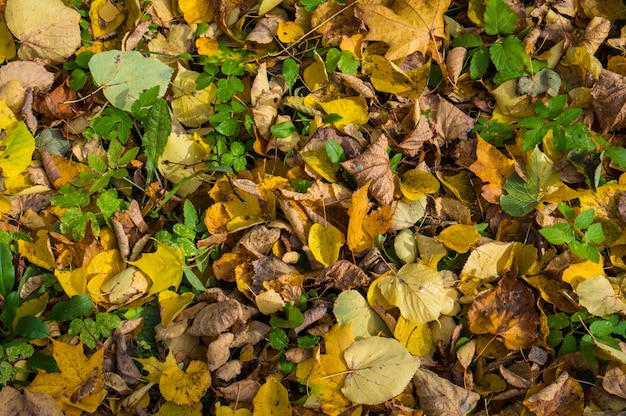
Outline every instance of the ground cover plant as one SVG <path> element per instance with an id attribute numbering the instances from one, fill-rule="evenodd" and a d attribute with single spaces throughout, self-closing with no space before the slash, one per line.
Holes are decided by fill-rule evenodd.
<path id="1" fill-rule="evenodd" d="M 626 409 L 626 135 L 626 8 L 622 1 L 395 0 L 353 1 L 325 0 L 0 0 L 0 415 L 377 415 L 614 415 Z"/>

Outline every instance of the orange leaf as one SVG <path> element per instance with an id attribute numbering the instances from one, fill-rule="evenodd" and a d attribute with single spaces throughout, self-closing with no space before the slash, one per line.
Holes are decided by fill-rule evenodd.
<path id="1" fill-rule="evenodd" d="M 514 161 L 505 157 L 498 149 L 478 136 L 478 141 L 476 147 L 476 152 L 477 160 L 468 168 L 474 173 L 485 183 L 482 188 L 482 196 L 490 203 L 498 204 L 500 195 L 502 194 L 502 188 L 507 178 L 513 174 L 514 170 Z"/>
<path id="2" fill-rule="evenodd" d="M 361 252 L 371 248 L 373 243 L 373 239 L 376 235 L 385 233 L 390 226 L 393 217 L 393 213 L 390 205 L 379 208 L 368 215 L 369 207 L 369 200 L 367 196 L 368 183 L 353 193 L 351 205 L 349 211 L 350 220 L 348 226 L 348 234 L 347 241 L 349 249 L 355 252 Z"/>

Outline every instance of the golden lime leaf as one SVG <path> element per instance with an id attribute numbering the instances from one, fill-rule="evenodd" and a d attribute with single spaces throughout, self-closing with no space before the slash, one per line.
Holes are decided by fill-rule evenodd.
<path id="1" fill-rule="evenodd" d="M 176 249 L 165 244 L 157 242 L 157 250 L 153 253 L 143 254 L 137 261 L 129 262 L 128 263 L 137 267 L 151 279 L 152 285 L 148 293 L 149 295 L 156 294 L 171 287 L 177 289 L 181 282 L 185 261 L 184 252 L 179 248 Z"/>
<path id="2" fill-rule="evenodd" d="M 184 125 L 188 127 L 200 127 L 203 123 L 207 122 L 214 112 L 213 107 L 217 94 L 217 89 L 214 83 L 209 84 L 206 88 L 199 90 L 196 89 L 196 81 L 200 73 L 186 69 L 179 64 L 177 74 L 171 84 L 173 93 L 173 99 L 171 102 L 172 110 L 177 119 Z"/>
<path id="3" fill-rule="evenodd" d="M 376 336 L 382 333 L 390 333 L 384 322 L 376 312 L 369 305 L 366 299 L 357 290 L 344 290 L 338 296 L 333 307 L 333 312 L 339 324 L 343 326 L 351 326 L 354 337 L 358 339 L 370 336 Z"/>
<path id="4" fill-rule="evenodd" d="M 419 233 L 415 234 L 415 236 L 417 243 L 418 252 L 423 264 L 435 270 L 440 260 L 447 255 L 447 251 L 444 245 L 437 241 L 433 237 L 429 237 Z"/>
<path id="5" fill-rule="evenodd" d="M 99 38 L 114 31 L 123 23 L 126 18 L 123 5 L 119 4 L 115 5 L 111 2 L 107 0 L 94 0 L 89 9 L 89 15 L 94 38 Z"/>
<path id="6" fill-rule="evenodd" d="M 32 263 L 45 269 L 51 270 L 55 269 L 55 265 L 56 265 L 47 231 L 42 229 L 37 232 L 35 240 L 33 243 L 23 240 L 18 240 L 18 249 L 20 254 L 26 258 Z"/>
<path id="7" fill-rule="evenodd" d="M 268 377 L 266 381 L 259 389 L 253 400 L 253 415 L 260 416 L 270 415 L 281 416 L 291 416 L 293 412 L 290 402 L 287 389 L 277 380 L 272 377 Z"/>
<path id="8" fill-rule="evenodd" d="M 432 194 L 438 191 L 440 187 L 440 183 L 435 176 L 428 172 L 420 169 L 413 169 L 403 174 L 400 179 L 400 189 L 403 195 L 408 199 L 414 201 L 421 199 L 426 194 Z"/>
<path id="9" fill-rule="evenodd" d="M 433 347 L 433 340 L 431 331 L 428 324 L 410 321 L 401 316 L 400 315 L 394 330 L 394 337 L 413 355 L 418 357 L 427 355 Z"/>
<path id="10" fill-rule="evenodd" d="M 158 300 L 161 318 L 161 325 L 166 328 L 172 321 L 181 312 L 193 301 L 194 295 L 192 292 L 186 292 L 179 295 L 175 292 L 168 290 L 158 293 Z"/>
<path id="11" fill-rule="evenodd" d="M 339 169 L 339 165 L 331 161 L 324 147 L 313 151 L 302 151 L 300 154 L 305 163 L 318 174 L 329 182 L 333 183 L 337 180 L 335 176 Z"/>
<path id="12" fill-rule="evenodd" d="M 155 416 L 203 416 L 203 408 L 202 403 L 199 402 L 192 405 L 180 405 L 170 401 L 168 401 L 162 405 L 158 411 Z"/>
<path id="13" fill-rule="evenodd" d="M 207 364 L 201 361 L 192 360 L 185 371 L 181 370 L 176 364 L 168 367 L 162 372 L 159 383 L 159 389 L 164 398 L 173 402 L 179 405 L 193 405 L 199 402 L 202 397 L 211 383 L 211 376 Z"/>
<path id="14" fill-rule="evenodd" d="M 435 270 L 422 264 L 411 263 L 404 266 L 394 273 L 389 272 L 377 279 L 377 287 L 380 292 L 387 302 L 399 308 L 402 316 L 411 321 L 425 323 L 438 319 L 445 302 L 446 296 L 441 275 Z"/>
<path id="15" fill-rule="evenodd" d="M 0 166 L 1 172 L 4 177 L 13 177 L 18 175 L 23 172 L 27 168 L 31 161 L 33 153 L 35 149 L 35 140 L 30 131 L 24 122 L 19 122 L 5 130 L 4 135 L 0 135 Z"/>
<path id="16" fill-rule="evenodd" d="M 108 279 L 101 285 L 100 290 L 103 294 L 107 295 L 109 303 L 116 306 L 120 306 L 128 304 L 140 298 L 145 295 L 150 287 L 151 282 L 143 272 L 134 267 L 128 267 L 116 275 Z"/>
<path id="17" fill-rule="evenodd" d="M 18 122 L 13 111 L 9 107 L 3 98 L 0 102 L 0 130 L 8 130 L 14 127 Z"/>
<path id="18" fill-rule="evenodd" d="M 327 227 L 322 226 L 321 224 L 316 223 L 311 226 L 309 232 L 308 241 L 308 245 L 315 259 L 322 264 L 327 267 L 338 260 L 340 250 L 345 242 L 345 236 L 337 228 L 331 225 Z"/>
<path id="19" fill-rule="evenodd" d="M 355 342 L 345 350 L 344 356 L 349 372 L 344 381 L 344 386 L 341 391 L 350 400 L 355 403 L 373 405 L 382 403 L 400 394 L 411 380 L 420 365 L 419 360 L 411 355 L 403 345 L 395 339 L 378 337 L 368 337 Z"/>
<path id="20" fill-rule="evenodd" d="M 366 100 L 362 97 L 351 97 L 347 98 L 343 98 L 321 103 L 319 104 L 327 114 L 337 114 L 341 116 L 341 120 L 333 123 L 338 129 L 342 130 L 349 124 L 353 124 L 355 128 L 358 128 L 369 121 L 368 110 L 368 106 Z"/>
<path id="21" fill-rule="evenodd" d="M 277 29 L 277 36 L 281 43 L 290 43 L 294 42 L 299 39 L 304 35 L 304 31 L 302 27 L 295 22 L 285 21 L 279 21 Z"/>
<path id="22" fill-rule="evenodd" d="M 410 229 L 405 229 L 398 233 L 394 240 L 394 250 L 399 259 L 405 264 L 410 263 L 414 263 L 417 258 L 418 251 L 418 247 L 416 239 L 414 234 Z"/>
<path id="23" fill-rule="evenodd" d="M 511 267 L 517 254 L 521 249 L 523 245 L 518 242 L 505 242 L 495 241 L 481 245 L 471 252 L 465 263 L 461 272 L 461 280 L 477 279 L 483 282 L 489 282 L 497 279 L 502 276 L 503 272 Z"/>
<path id="24" fill-rule="evenodd" d="M 563 272 L 561 278 L 564 282 L 568 283 L 575 289 L 583 281 L 591 277 L 600 276 L 604 275 L 603 261 L 601 257 L 601 261 L 597 263 L 589 260 L 582 262 L 569 265 Z"/>
<path id="25" fill-rule="evenodd" d="M 623 302 L 607 278 L 603 274 L 598 276 L 590 277 L 579 283 L 576 289 L 579 299 L 579 304 L 586 309 L 591 314 L 599 316 L 607 316 L 616 313 L 622 313 L 626 312 L 626 303 Z"/>
<path id="26" fill-rule="evenodd" d="M 9 60 L 14 57 L 16 53 L 16 49 L 15 42 L 12 35 L 9 30 L 4 19 L 0 23 L 0 39 L 3 39 L 3 42 L 0 42 L 0 61 Z"/>
<path id="27" fill-rule="evenodd" d="M 178 0 L 178 7 L 183 14 L 185 21 L 190 24 L 194 24 L 211 21 L 213 17 L 213 8 L 211 0 Z"/>
<path id="28" fill-rule="evenodd" d="M 456 224 L 445 229 L 438 235 L 437 240 L 445 245 L 446 247 L 459 253 L 466 253 L 471 247 L 475 245 L 480 237 L 480 235 L 474 226 L 461 224 Z"/>

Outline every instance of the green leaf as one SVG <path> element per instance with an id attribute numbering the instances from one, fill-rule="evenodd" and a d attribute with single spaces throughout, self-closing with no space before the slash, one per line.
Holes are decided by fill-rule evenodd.
<path id="1" fill-rule="evenodd" d="M 574 209 L 562 202 L 558 205 L 559 212 L 560 211 L 566 219 L 571 220 L 574 218 L 575 213 Z"/>
<path id="2" fill-rule="evenodd" d="M 270 318 L 270 326 L 278 328 L 295 328 L 301 325 L 304 321 L 304 317 L 298 307 L 294 306 L 293 302 L 285 304 L 284 313 L 286 318 L 281 317 L 273 315 Z"/>
<path id="3" fill-rule="evenodd" d="M 507 77 L 517 77 L 525 75 L 522 69 L 525 63 L 529 58 L 526 54 L 523 44 L 517 37 L 512 35 L 505 38 L 503 42 L 494 44 L 489 47 L 489 51 L 491 59 L 498 71 L 507 73 Z"/>
<path id="4" fill-rule="evenodd" d="M 22 316 L 18 321 L 14 333 L 15 335 L 22 336 L 28 339 L 35 339 L 46 338 L 50 333 L 48 328 L 44 322 L 40 319 L 33 316 Z"/>
<path id="5" fill-rule="evenodd" d="M 605 320 L 598 320 L 591 323 L 589 327 L 589 330 L 592 335 L 597 338 L 602 338 L 612 334 L 614 330 L 614 326 L 609 321 Z"/>
<path id="6" fill-rule="evenodd" d="M 312 12 L 321 4 L 325 2 L 325 0 L 301 0 L 301 3 L 306 7 L 304 7 L 307 12 Z"/>
<path id="7" fill-rule="evenodd" d="M 4 243 L 0 243 L 0 295 L 5 298 L 11 292 L 13 287 L 15 283 L 15 269 L 12 262 L 13 256 L 8 244 Z"/>
<path id="8" fill-rule="evenodd" d="M 552 226 L 543 228 L 539 230 L 540 234 L 546 238 L 549 242 L 553 244 L 560 245 L 566 243 L 570 243 L 575 241 L 575 237 L 574 230 L 571 225 L 564 223 L 560 223 Z"/>
<path id="9" fill-rule="evenodd" d="M 337 64 L 338 68 L 340 69 L 342 73 L 354 76 L 358 75 L 357 74 L 357 70 L 361 62 L 356 58 L 352 52 L 343 50 L 341 54 Z"/>
<path id="10" fill-rule="evenodd" d="M 598 246 L 585 243 L 582 243 L 578 241 L 573 241 L 569 243 L 569 247 L 572 252 L 579 257 L 583 259 L 587 259 L 593 262 L 598 263 L 600 260 L 600 258 Z"/>
<path id="11" fill-rule="evenodd" d="M 343 162 L 345 159 L 345 153 L 343 148 L 337 141 L 333 139 L 328 139 L 325 145 L 325 149 L 328 156 L 331 162 L 337 164 Z"/>
<path id="12" fill-rule="evenodd" d="M 126 204 L 124 200 L 118 198 L 118 194 L 116 189 L 108 189 L 101 193 L 96 200 L 96 204 L 102 213 L 105 219 L 111 218 L 115 212 L 123 209 Z"/>
<path id="13" fill-rule="evenodd" d="M 75 295 L 69 300 L 56 303 L 46 317 L 46 321 L 68 321 L 79 316 L 87 314 L 91 312 L 93 308 L 93 305 L 90 297 L 86 294 L 78 294 L 80 295 Z"/>
<path id="14" fill-rule="evenodd" d="M 134 101 L 131 107 L 131 112 L 135 117 L 137 119 L 143 122 L 145 121 L 151 108 L 155 103 L 159 96 L 159 86 L 155 86 L 148 89 L 140 94 L 138 99 Z"/>
<path id="15" fill-rule="evenodd" d="M 560 312 L 556 314 L 552 314 L 547 316 L 547 324 L 549 328 L 554 329 L 562 329 L 567 327 L 571 324 L 569 318 L 564 312 Z"/>
<path id="16" fill-rule="evenodd" d="M 99 226 L 95 214 L 91 212 L 87 212 L 83 214 L 79 207 L 69 207 L 63 216 L 60 227 L 62 233 L 72 232 L 75 241 L 80 241 L 84 236 L 87 223 L 91 222 L 91 225 L 96 235 L 99 234 Z"/>
<path id="17" fill-rule="evenodd" d="M 294 85 L 297 79 L 299 71 L 299 67 L 295 60 L 291 58 L 287 58 L 283 63 L 282 73 L 286 83 L 290 91 Z"/>
<path id="18" fill-rule="evenodd" d="M 544 118 L 542 117 L 536 117 L 532 116 L 534 117 L 527 117 L 522 119 L 517 123 L 520 125 L 529 129 L 538 129 L 544 126 Z"/>
<path id="19" fill-rule="evenodd" d="M 473 54 L 470 61 L 470 75 L 472 79 L 480 79 L 486 72 L 489 65 L 490 59 L 490 55 L 488 47 L 480 46 Z"/>
<path id="20" fill-rule="evenodd" d="M 583 237 L 583 242 L 590 243 L 599 244 L 603 242 L 605 238 L 602 227 L 601 223 L 594 223 L 589 226 L 586 231 Z"/>
<path id="21" fill-rule="evenodd" d="M 513 13 L 511 11 L 508 5 L 502 0 L 488 0 L 485 8 L 484 19 L 485 32 L 490 35 L 503 34 L 511 34 L 515 29 L 517 21 L 517 16 Z"/>
<path id="22" fill-rule="evenodd" d="M 580 230 L 585 229 L 591 225 L 593 221 L 596 212 L 592 209 L 588 209 L 581 212 L 577 216 L 574 221 L 574 227 Z"/>
<path id="23" fill-rule="evenodd" d="M 133 123 L 132 118 L 126 113 L 118 109 L 109 107 L 103 110 L 100 116 L 93 120 L 91 124 L 95 132 L 104 140 L 112 140 L 116 138 L 124 145 L 128 140 Z"/>
<path id="24" fill-rule="evenodd" d="M 162 97 L 166 92 L 172 74 L 174 70 L 156 58 L 143 56 L 139 51 L 129 51 L 111 50 L 94 55 L 89 62 L 89 67 L 95 82 L 102 87 L 105 97 L 117 108 L 127 111 L 131 111 L 132 105 L 144 91 L 155 86 L 159 86 L 159 96 Z"/>
<path id="25" fill-rule="evenodd" d="M 507 194 L 500 197 L 500 203 L 503 210 L 510 215 L 517 217 L 521 217 L 526 215 L 532 211 L 537 202 L 537 199 L 535 195 L 529 191 L 526 183 L 515 173 L 510 177 L 508 178 L 503 187 Z"/>
<path id="26" fill-rule="evenodd" d="M 297 131 L 295 125 L 290 121 L 285 121 L 287 122 L 282 122 L 274 125 L 270 127 L 270 131 L 275 137 L 280 138 L 284 138 L 288 137 Z"/>
<path id="27" fill-rule="evenodd" d="M 188 227 L 194 230 L 199 221 L 199 217 L 198 217 L 196 209 L 190 199 L 186 199 L 183 205 L 184 224 Z"/>
<path id="28" fill-rule="evenodd" d="M 73 186 L 66 185 L 62 187 L 58 190 L 58 195 L 56 195 L 50 199 L 51 205 L 58 206 L 62 208 L 66 208 L 87 206 L 90 202 L 90 198 L 86 191 L 81 188 L 77 188 Z"/>
<path id="29" fill-rule="evenodd" d="M 546 341 L 550 347 L 554 348 L 559 345 L 562 341 L 563 339 L 563 335 L 561 331 L 559 330 L 551 330 L 546 338 Z"/>
<path id="30" fill-rule="evenodd" d="M 577 351 L 577 343 L 576 339 L 572 333 L 567 333 L 563 339 L 561 348 L 559 349 L 558 356 L 563 356 Z"/>
<path id="31" fill-rule="evenodd" d="M 17 292 L 10 292 L 5 298 L 4 304 L 1 310 L 0 315 L 0 320 L 4 323 L 7 328 L 12 328 L 13 321 L 17 315 L 19 304 L 19 296 Z"/>
<path id="32" fill-rule="evenodd" d="M 478 34 L 470 33 L 466 33 L 457 37 L 452 40 L 452 47 L 464 47 L 466 48 L 479 47 L 483 45 L 482 38 Z"/>
<path id="33" fill-rule="evenodd" d="M 240 63 L 234 60 L 226 60 L 222 65 L 221 70 L 224 75 L 231 76 L 239 76 L 243 74 L 245 69 Z"/>
<path id="34" fill-rule="evenodd" d="M 337 68 L 339 60 L 341 57 L 341 53 L 340 49 L 332 48 L 327 51 L 326 56 L 326 64 L 325 66 L 328 73 L 334 72 Z"/>
<path id="35" fill-rule="evenodd" d="M 105 162 L 96 155 L 92 153 L 88 154 L 88 166 L 98 173 L 103 173 L 107 170 L 107 166 Z"/>
<path id="36" fill-rule="evenodd" d="M 301 348 L 305 349 L 312 348 L 318 344 L 320 340 L 320 337 L 316 336 L 306 335 L 307 336 L 302 336 L 298 338 L 297 343 L 298 347 Z"/>
<path id="37" fill-rule="evenodd" d="M 88 77 L 85 71 L 80 68 L 72 70 L 68 84 L 68 85 L 72 91 L 79 91 L 86 83 Z"/>
<path id="38" fill-rule="evenodd" d="M 548 101 L 547 110 L 548 108 L 548 113 L 546 117 L 552 120 L 557 118 L 561 114 L 567 103 L 567 95 L 560 95 L 550 98 Z M 577 109 L 581 112 L 583 110 Z"/>
<path id="39" fill-rule="evenodd" d="M 163 152 L 167 143 L 169 135 L 171 131 L 172 123 L 167 103 L 164 99 L 158 99 L 150 110 L 145 123 L 145 131 L 142 139 L 142 143 L 145 149 L 147 177 L 145 181 L 149 184 L 152 180 L 156 167 L 159 158 Z"/>
<path id="40" fill-rule="evenodd" d="M 269 338 L 269 343 L 271 347 L 275 349 L 280 351 L 284 350 L 289 343 L 289 339 L 285 331 L 279 328 L 274 327 L 270 329 Z"/>
<path id="41" fill-rule="evenodd" d="M 219 101 L 223 103 L 231 100 L 238 92 L 242 92 L 244 90 L 244 86 L 242 82 L 239 78 L 234 77 L 230 77 L 226 79 L 223 78 L 218 81 L 217 88 L 217 97 Z"/>
<path id="42" fill-rule="evenodd" d="M 558 114 L 556 118 L 556 123 L 562 126 L 568 125 L 578 118 L 582 113 L 582 108 L 570 108 Z"/>
<path id="43" fill-rule="evenodd" d="M 94 53 L 90 51 L 86 51 L 78 54 L 75 59 L 76 64 L 80 67 L 86 69 L 88 68 L 89 61 L 90 61 L 94 54 Z"/>
<path id="44" fill-rule="evenodd" d="M 626 169 L 626 148 L 622 147 L 612 146 L 608 146 L 604 151 L 606 156 L 611 159 L 612 162 L 618 165 L 621 169 Z"/>
<path id="45" fill-rule="evenodd" d="M 338 122 L 344 119 L 343 118 L 341 115 L 340 115 L 336 113 L 331 113 L 323 117 L 322 122 L 326 124 L 329 124 Z"/>

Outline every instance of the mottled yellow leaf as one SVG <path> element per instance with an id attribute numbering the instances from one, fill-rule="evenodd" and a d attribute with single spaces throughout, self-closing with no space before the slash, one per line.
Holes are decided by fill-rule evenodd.
<path id="1" fill-rule="evenodd" d="M 429 326 L 424 323 L 413 322 L 400 316 L 394 330 L 394 337 L 413 355 L 418 356 L 424 356 L 428 354 L 433 346 L 432 334 Z"/>
<path id="2" fill-rule="evenodd" d="M 124 8 L 122 4 L 118 4 L 116 5 L 108 0 L 94 0 L 89 9 L 89 15 L 94 38 L 99 38 L 110 33 L 115 31 L 124 21 L 127 15 L 123 12 Z"/>
<path id="3" fill-rule="evenodd" d="M 413 201 L 421 199 L 425 194 L 433 194 L 439 190 L 440 184 L 436 177 L 435 177 L 429 172 L 419 169 L 413 169 L 403 174 L 400 179 L 400 189 L 403 195 L 408 199 Z"/>
<path id="4" fill-rule="evenodd" d="M 203 123 L 207 122 L 213 113 L 213 104 L 216 98 L 217 89 L 214 83 L 209 84 L 206 88 L 199 90 L 196 89 L 196 81 L 200 73 L 186 69 L 179 64 L 177 74 L 171 84 L 173 95 L 173 99 L 171 102 L 172 110 L 177 119 L 184 125 L 188 127 L 200 127 Z"/>
<path id="5" fill-rule="evenodd" d="M 284 43 L 290 43 L 294 42 L 299 39 L 304 35 L 304 31 L 302 27 L 295 22 L 285 21 L 279 21 L 277 29 L 277 36 L 280 41 Z"/>
<path id="6" fill-rule="evenodd" d="M 320 105 L 327 114 L 337 114 L 341 116 L 341 120 L 333 123 L 338 129 L 342 130 L 349 124 L 353 124 L 355 128 L 358 128 L 369 121 L 367 101 L 362 97 L 350 97 L 348 98 L 343 98 L 326 102 L 320 103 Z"/>
<path id="7" fill-rule="evenodd" d="M 193 405 L 199 402 L 202 397 L 211 383 L 211 376 L 207 364 L 201 361 L 192 360 L 185 371 L 181 370 L 176 364 L 168 367 L 162 372 L 159 383 L 159 389 L 164 398 L 173 402 L 179 405 Z"/>
<path id="8" fill-rule="evenodd" d="M 148 293 L 149 295 L 156 294 L 171 287 L 177 289 L 182 280 L 183 269 L 185 266 L 185 261 L 184 252 L 179 248 L 175 249 L 165 244 L 157 242 L 157 250 L 153 253 L 144 253 L 137 261 L 129 262 L 128 263 L 137 267 L 151 279 L 152 285 Z"/>
<path id="9" fill-rule="evenodd" d="M 18 249 L 20 254 L 26 258 L 32 263 L 45 269 L 52 270 L 55 268 L 55 260 L 52 251 L 47 231 L 42 229 L 38 231 L 34 242 L 33 243 L 23 240 L 18 240 Z"/>
<path id="10" fill-rule="evenodd" d="M 344 235 L 335 227 L 331 225 L 325 227 L 320 224 L 314 223 L 309 230 L 308 245 L 313 255 L 317 261 L 327 267 L 338 260 L 339 252 L 345 241 Z"/>
<path id="11" fill-rule="evenodd" d="M 193 301 L 194 295 L 192 292 L 186 292 L 179 295 L 175 292 L 168 290 L 158 293 L 158 300 L 161 317 L 161 324 L 163 327 L 167 327 L 177 315 L 181 312 Z"/>
<path id="12" fill-rule="evenodd" d="M 599 316 L 607 316 L 616 313 L 622 313 L 626 312 L 626 306 L 609 281 L 604 275 L 590 277 L 579 283 L 576 289 L 579 299 L 579 304 L 586 309 L 591 314 Z"/>
<path id="13" fill-rule="evenodd" d="M 162 405 L 158 411 L 155 416 L 203 416 L 203 408 L 202 403 L 198 402 L 191 405 L 180 405 L 175 403 L 170 400 Z"/>
<path id="14" fill-rule="evenodd" d="M 300 154 L 305 163 L 318 174 L 329 182 L 333 183 L 337 181 L 335 176 L 339 169 L 339 165 L 331 161 L 325 149 L 321 148 L 313 151 L 302 151 Z"/>
<path id="15" fill-rule="evenodd" d="M 445 245 L 446 247 L 459 253 L 466 253 L 479 239 L 480 235 L 474 226 L 461 224 L 456 224 L 445 229 L 438 235 L 437 240 Z"/>
<path id="16" fill-rule="evenodd" d="M 279 416 L 291 416 L 293 412 L 290 402 L 287 389 L 277 380 L 272 377 L 268 377 L 265 384 L 261 386 L 253 400 L 253 415 L 260 416 L 272 415 Z"/>
<path id="17" fill-rule="evenodd" d="M 208 22 L 213 18 L 213 7 L 210 0 L 178 0 L 178 6 L 181 11 L 186 22 L 190 24 Z"/>
<path id="18" fill-rule="evenodd" d="M 23 172 L 27 168 L 31 161 L 33 153 L 35 149 L 35 140 L 28 128 L 24 122 L 19 122 L 6 129 L 0 136 L 0 166 L 1 172 L 4 177 L 13 177 L 18 175 Z"/>
<path id="19" fill-rule="evenodd" d="M 593 262 L 588 260 L 586 261 L 569 265 L 562 273 L 562 280 L 567 283 L 569 283 L 575 290 L 580 283 L 588 278 L 596 276 L 603 276 L 604 274 L 603 262 Z"/>

